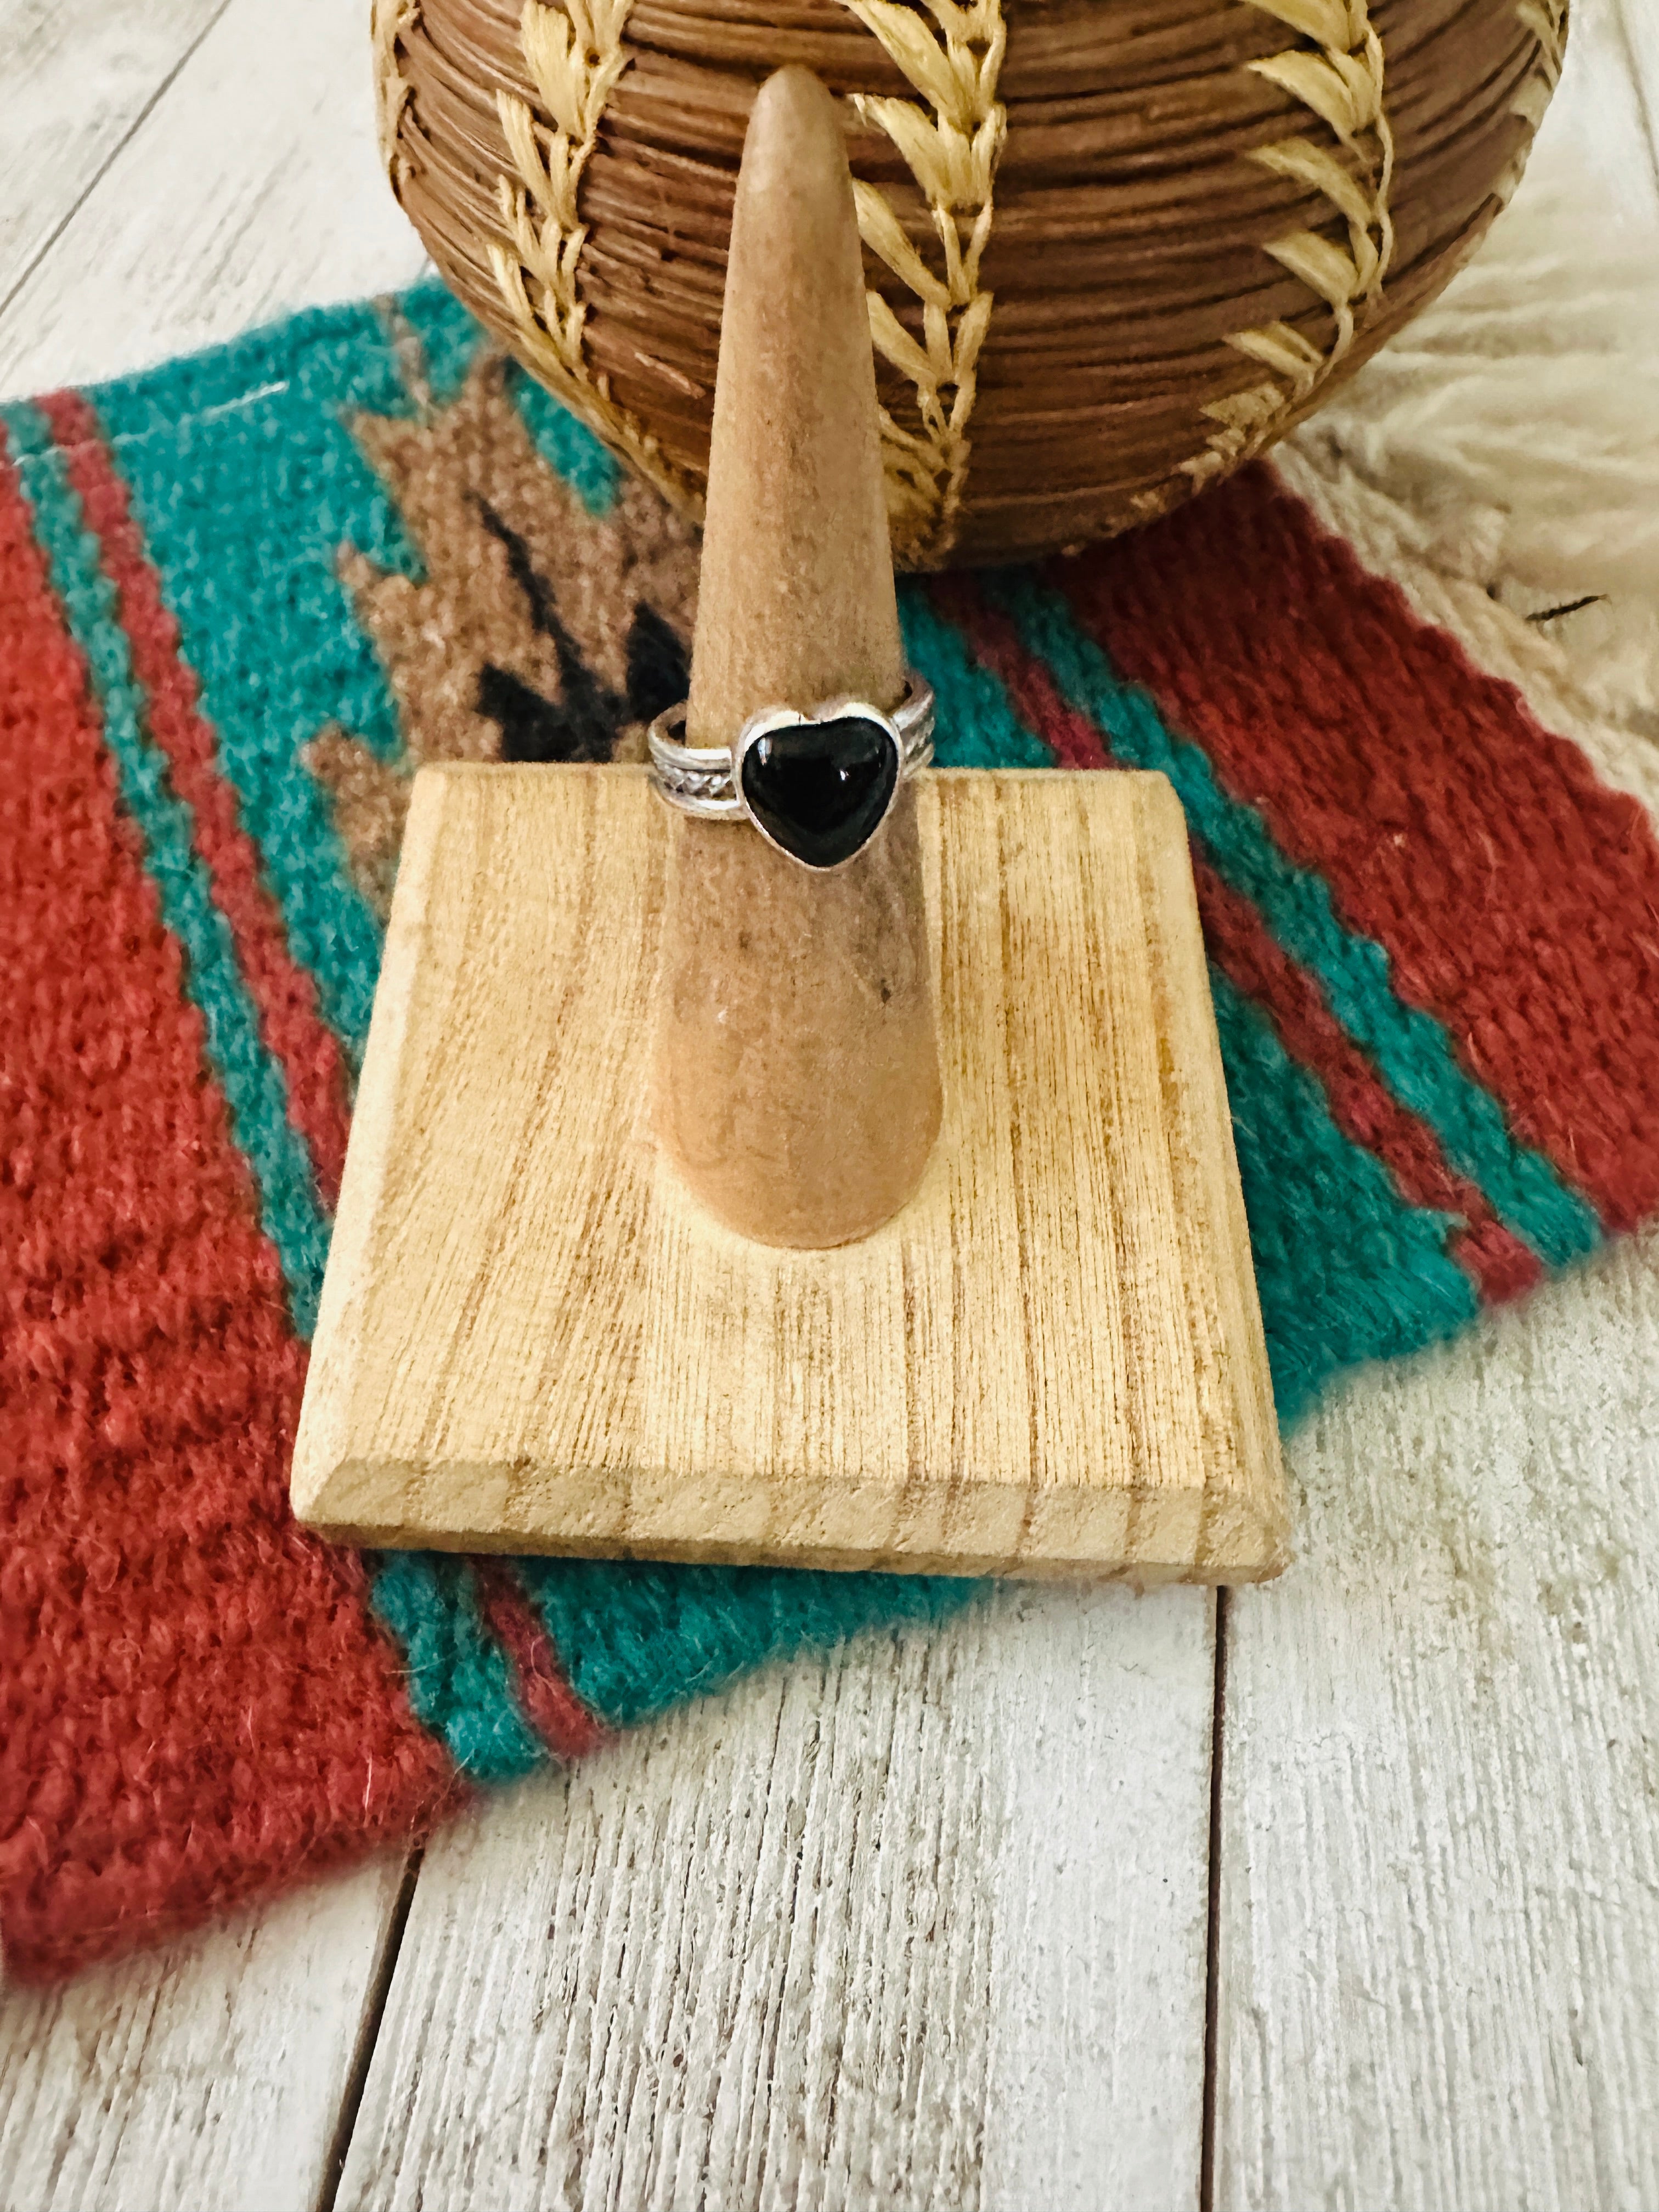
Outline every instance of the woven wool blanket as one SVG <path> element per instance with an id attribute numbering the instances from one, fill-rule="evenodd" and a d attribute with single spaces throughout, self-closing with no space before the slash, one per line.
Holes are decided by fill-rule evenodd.
<path id="1" fill-rule="evenodd" d="M 309 315 L 159 372 L 0 410 L 0 1929 L 11 1972 L 40 1979 L 424 1830 L 471 1790 L 568 1758 L 770 1656 L 958 1604 L 971 1586 L 921 1578 L 358 1553 L 328 1548 L 290 1521 L 287 1471 L 411 773 L 429 759 L 588 760 L 637 752 L 643 722 L 684 691 L 696 562 L 691 537 L 434 290 Z M 1518 617 L 1419 564 L 1390 518 L 1302 452 L 1261 465 L 1136 535 L 1047 567 L 906 583 L 908 649 L 938 690 L 945 763 L 1162 769 L 1185 805 L 1273 1376 L 1285 1421 L 1353 1363 L 1412 1353 L 1659 1212 L 1659 862 L 1651 756 L 1594 722 Z"/>

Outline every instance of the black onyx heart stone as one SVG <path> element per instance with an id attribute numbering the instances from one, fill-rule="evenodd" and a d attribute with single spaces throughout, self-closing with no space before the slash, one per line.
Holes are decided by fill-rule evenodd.
<path id="1" fill-rule="evenodd" d="M 886 811 L 898 778 L 899 751 L 890 732 L 866 716 L 849 714 L 823 721 L 785 726 L 757 738 L 744 753 L 741 769 L 742 793 L 752 815 L 775 842 L 805 866 L 824 870 L 849 860 L 869 841 Z"/>

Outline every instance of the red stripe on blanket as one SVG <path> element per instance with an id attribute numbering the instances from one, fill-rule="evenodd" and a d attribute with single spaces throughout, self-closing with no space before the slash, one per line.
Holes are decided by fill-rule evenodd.
<path id="1" fill-rule="evenodd" d="M 610 1740 L 610 1732 L 577 1697 L 559 1662 L 551 1640 L 510 1568 L 500 1560 L 479 1559 L 472 1563 L 485 1621 L 513 1666 L 519 1706 L 554 1756 L 568 1762 L 582 1756 Z"/>
<path id="2" fill-rule="evenodd" d="M 215 899 L 233 933 L 238 959 L 269 1048 L 287 1074 L 290 1117 L 308 1146 L 322 1201 L 331 1211 L 337 1200 L 349 1124 L 348 1076 L 339 1044 L 320 1013 L 313 978 L 290 954 L 280 912 L 261 878 L 258 848 L 242 826 L 235 789 L 218 769 L 216 735 L 198 710 L 197 676 L 181 657 L 179 626 L 163 602 L 161 584 L 92 410 L 80 395 L 66 391 L 38 403 L 66 458 L 70 477 L 100 545 L 104 569 L 117 590 L 119 620 L 131 648 L 135 672 L 148 697 L 148 732 L 167 757 L 172 787 L 192 810 L 197 848 L 209 872 Z"/>
<path id="3" fill-rule="evenodd" d="M 16 477 L 0 458 L 0 1408 L 8 1453 L 0 1472 L 0 1922 L 9 1970 L 33 1980 L 179 1926 L 422 1825 L 454 1786 L 451 1763 L 412 1719 L 389 1646 L 372 1625 L 358 1559 L 309 1540 L 291 1523 L 283 1483 L 303 1381 L 304 1353 L 287 1327 L 283 1286 L 183 981 L 181 948 L 164 928 L 132 824 L 122 814 L 84 668 L 52 593 Z"/>
<path id="4" fill-rule="evenodd" d="M 1182 732 L 1203 746 L 1227 788 L 1261 811 L 1284 852 L 1327 879 L 1344 921 L 1387 948 L 1395 989 L 1448 1026 L 1468 1073 L 1502 1098 L 1516 1132 L 1595 1201 L 1610 1227 L 1627 1231 L 1659 1207 L 1659 844 L 1637 802 L 1601 785 L 1577 748 L 1540 729 L 1515 689 L 1475 668 L 1453 639 L 1417 621 L 1396 586 L 1364 572 L 1347 544 L 1328 536 L 1262 465 L 1146 529 L 1054 567 L 1052 575 L 1123 678 L 1146 685 Z"/>
<path id="5" fill-rule="evenodd" d="M 1333 1120 L 1350 1139 L 1369 1150 L 1387 1166 L 1402 1195 L 1412 1204 L 1462 1216 L 1466 1225 L 1451 1235 L 1447 1248 L 1490 1303 L 1506 1301 L 1543 1281 L 1544 1267 L 1532 1251 L 1500 1221 L 1478 1187 L 1450 1168 L 1434 1132 L 1396 1100 L 1333 1015 L 1316 981 L 1285 953 L 1250 902 L 1225 883 L 1213 867 L 1195 854 L 1194 872 L 1207 951 L 1231 981 L 1267 1014 L 1289 1054 L 1316 1074 L 1323 1087 Z"/>
<path id="6" fill-rule="evenodd" d="M 1200 852 L 1194 852 L 1194 878 L 1208 951 L 1232 982 L 1267 1015 L 1286 1050 L 1322 1083 L 1334 1121 L 1348 1139 L 1369 1150 L 1389 1169 L 1402 1196 L 1413 1204 L 1462 1216 L 1465 1224 L 1448 1247 L 1489 1302 L 1507 1299 L 1541 1281 L 1543 1270 L 1533 1253 L 1498 1220 L 1481 1191 L 1449 1166 L 1436 1133 L 1395 1097 L 1330 1011 L 1318 983 L 1282 950 L 1249 902 L 1226 884 Z M 1025 648 L 1013 623 L 988 603 L 969 579 L 956 576 L 936 582 L 933 592 L 942 612 L 962 629 L 981 661 L 1001 680 L 1020 716 L 1069 767 L 1085 769 L 1114 765 L 1105 735 L 1088 719 L 1068 706 L 1043 664 Z"/>

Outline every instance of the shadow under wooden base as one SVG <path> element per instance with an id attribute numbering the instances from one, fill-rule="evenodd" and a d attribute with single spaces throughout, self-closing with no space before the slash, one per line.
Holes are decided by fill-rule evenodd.
<path id="1" fill-rule="evenodd" d="M 939 1141 L 915 1199 L 874 1236 L 830 1252 L 754 1244 L 715 1224 L 678 1183 L 650 1134 L 652 1025 L 671 821 L 639 769 L 451 766 L 422 771 L 411 811 L 295 1454 L 292 1495 L 300 1519 L 341 1540 L 409 1546 L 1024 1575 L 1249 1581 L 1283 1565 L 1287 1518 L 1261 1330 L 1181 808 L 1163 777 L 1127 774 L 936 772 L 918 786 L 945 1102 Z"/>

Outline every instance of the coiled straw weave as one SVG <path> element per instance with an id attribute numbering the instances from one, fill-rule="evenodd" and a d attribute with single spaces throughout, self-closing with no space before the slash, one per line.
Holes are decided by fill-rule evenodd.
<path id="1" fill-rule="evenodd" d="M 1110 533 L 1164 510 L 1271 443 L 1441 288 L 1510 192 L 1560 65 L 1565 0 L 376 0 L 375 40 L 385 151 L 395 189 L 447 277 L 477 314 L 562 399 L 685 510 L 695 512 L 704 471 L 732 187 L 753 88 L 781 63 L 807 64 L 845 98 L 880 378 L 896 549 L 912 567 L 1024 556 Z"/>

